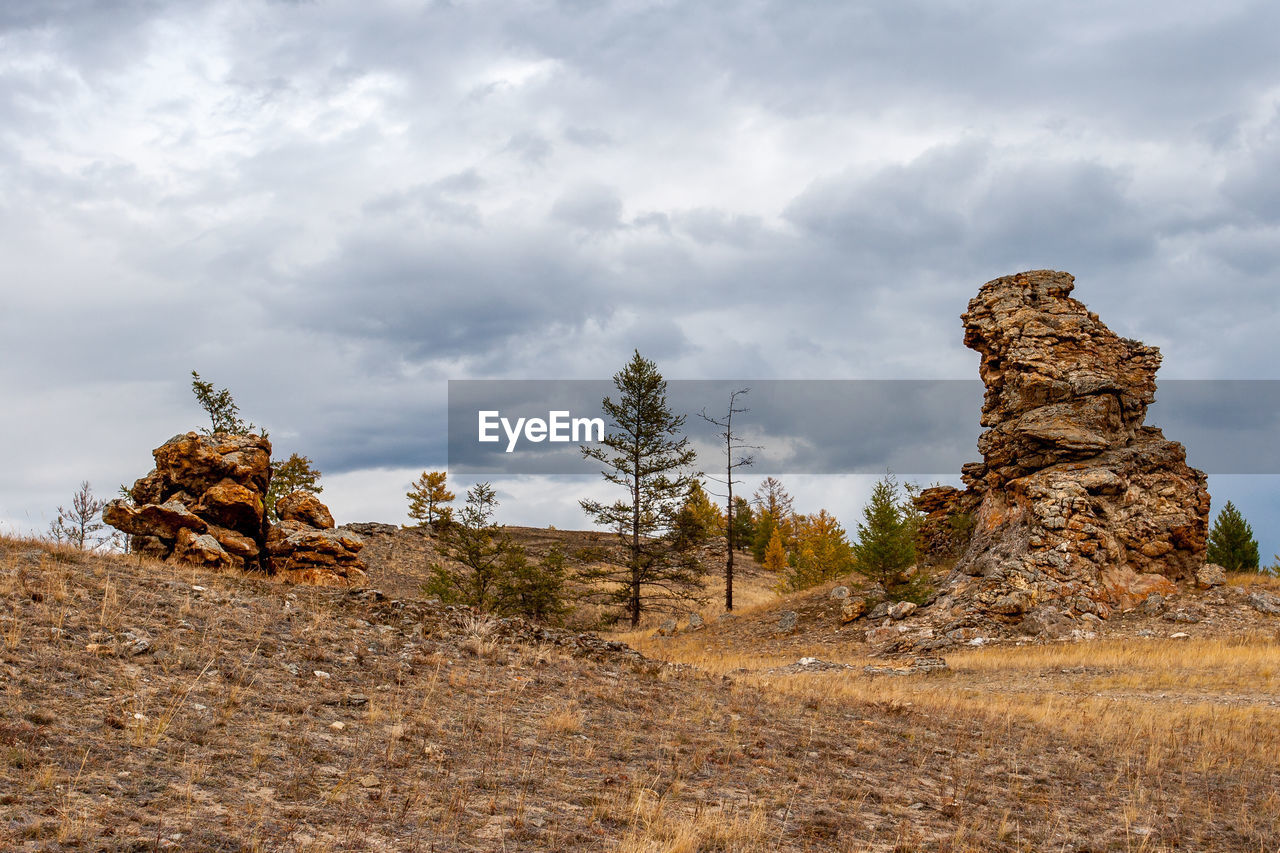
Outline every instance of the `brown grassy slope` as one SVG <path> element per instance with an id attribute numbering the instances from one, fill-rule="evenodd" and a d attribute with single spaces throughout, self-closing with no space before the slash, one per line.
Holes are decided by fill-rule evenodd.
<path id="1" fill-rule="evenodd" d="M 766 674 L 733 677 L 654 664 L 580 636 L 473 618 L 464 612 L 331 590 L 308 589 L 125 558 L 93 557 L 0 539 L 0 850 L 838 850 L 1273 850 L 1277 842 L 1276 708 L 1250 706 L 1251 717 L 1199 717 L 1200 735 L 1180 716 L 1153 715 L 1125 741 L 1090 724 L 1110 712 L 1061 698 L 1079 724 L 966 701 L 969 675 L 875 680 L 856 673 L 778 678 Z M 1273 690 L 1277 649 L 1258 640 L 1239 676 Z M 1025 674 L 1063 668 L 1047 659 L 1024 666 Z M 972 667 L 976 677 L 994 678 L 1003 663 Z"/>

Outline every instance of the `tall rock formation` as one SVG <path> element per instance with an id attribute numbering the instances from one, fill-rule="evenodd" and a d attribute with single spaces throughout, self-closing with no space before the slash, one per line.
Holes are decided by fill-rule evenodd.
<path id="1" fill-rule="evenodd" d="M 1031 271 L 990 281 L 981 288 L 963 316 L 966 345 L 981 353 L 980 375 L 986 387 L 979 443 L 984 462 L 964 465 L 962 477 L 969 491 L 953 494 L 929 493 L 927 512 L 963 511 L 973 534 L 957 565 L 957 597 L 986 612 L 1015 616 L 1049 601 L 1070 613 L 1105 616 L 1118 607 L 1131 606 L 1153 592 L 1172 592 L 1176 580 L 1191 579 L 1204 560 L 1209 508 L 1205 474 L 1186 465 L 1184 448 L 1144 422 L 1147 407 L 1155 400 L 1155 374 L 1162 358 L 1157 348 L 1117 336 L 1071 294 L 1075 277 L 1063 272 Z"/>

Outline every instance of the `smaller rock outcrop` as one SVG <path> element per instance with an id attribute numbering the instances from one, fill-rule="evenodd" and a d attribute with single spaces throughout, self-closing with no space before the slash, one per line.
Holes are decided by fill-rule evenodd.
<path id="1" fill-rule="evenodd" d="M 134 552 L 160 559 L 172 558 L 213 569 L 258 571 L 282 575 L 295 582 L 326 585 L 350 585 L 363 580 L 366 572 L 358 554 L 364 544 L 357 532 L 334 530 L 334 520 L 328 508 L 309 492 L 293 492 L 275 503 L 280 522 L 272 526 L 266 514 L 265 499 L 271 476 L 271 444 L 265 436 L 216 433 L 210 436 L 192 432 L 174 437 L 153 451 L 156 467 L 132 486 L 130 500 L 114 499 L 103 509 L 104 521 L 129 534 Z"/>
<path id="2" fill-rule="evenodd" d="M 152 452 L 156 465 L 149 474 L 135 482 L 130 494 L 133 503 L 122 498 L 111 501 L 102 512 L 105 522 L 129 534 L 134 551 L 161 559 L 172 557 L 215 569 L 271 570 L 263 561 L 267 527 L 264 498 L 270 478 L 271 443 L 265 436 L 221 434 L 206 435 L 190 432 L 171 439 Z"/>
<path id="3" fill-rule="evenodd" d="M 353 532 L 335 529 L 333 519 L 327 507 L 312 494 L 299 491 L 280 498 L 275 507 L 279 522 L 271 526 L 268 535 L 267 546 L 273 570 L 292 581 L 317 585 L 349 585 L 364 579 L 364 565 L 357 553 L 364 547 L 363 539 Z"/>

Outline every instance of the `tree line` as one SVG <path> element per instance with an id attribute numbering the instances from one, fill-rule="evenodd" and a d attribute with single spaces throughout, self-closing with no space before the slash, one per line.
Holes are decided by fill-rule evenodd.
<path id="1" fill-rule="evenodd" d="M 612 532 L 625 557 L 621 562 L 597 561 L 571 569 L 567 555 L 558 547 L 535 560 L 493 520 L 499 502 L 491 483 L 475 484 L 457 508 L 444 471 L 423 471 L 406 492 L 409 518 L 436 536 L 449 560 L 432 566 L 423 593 L 488 611 L 554 621 L 569 611 L 568 597 L 599 602 L 637 627 L 646 612 L 704 604 L 709 546 L 724 542 L 725 610 L 733 610 L 734 552 L 750 552 L 756 563 L 775 574 L 778 592 L 796 591 L 857 573 L 883 586 L 891 597 L 910 597 L 919 591 L 914 571 L 919 514 L 911 500 L 912 488 L 903 488 L 889 472 L 876 483 L 852 538 L 831 512 L 799 513 L 788 490 L 773 475 L 763 478 L 749 499 L 742 494 L 740 473 L 755 460 L 734 425 L 735 417 L 747 414 L 748 387 L 732 392 L 722 416 L 700 415 L 720 430 L 723 475 L 698 471 L 696 455 L 683 431 L 686 416 L 673 411 L 667 399 L 667 384 L 654 363 L 638 353 L 612 378 L 615 392 L 601 401 L 609 426 L 602 442 L 580 448 L 584 458 L 599 463 L 603 479 L 620 493 L 612 503 L 584 498 L 579 506 L 592 521 Z M 74 494 L 69 507 L 60 506 L 46 538 L 86 550 L 127 548 L 126 537 L 106 534 L 99 515 L 106 502 L 97 498 L 86 480 Z M 1252 528 L 1233 503 L 1227 501 L 1209 533 L 1207 559 L 1231 571 L 1280 571 L 1280 560 L 1263 570 Z M 228 388 L 219 389 L 192 370 L 192 393 L 210 420 L 202 433 L 268 434 L 243 418 Z M 297 490 L 321 493 L 320 472 L 310 458 L 295 453 L 274 462 L 265 507 L 273 514 L 276 499 Z"/>

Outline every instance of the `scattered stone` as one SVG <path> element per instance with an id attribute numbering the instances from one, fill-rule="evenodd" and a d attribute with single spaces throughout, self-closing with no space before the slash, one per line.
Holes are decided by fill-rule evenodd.
<path id="1" fill-rule="evenodd" d="M 903 663 L 884 666 L 877 666 L 869 665 L 864 667 L 864 672 L 871 675 L 885 675 L 902 676 L 942 671 L 948 669 L 946 661 L 940 657 L 915 657 Z"/>
<path id="2" fill-rule="evenodd" d="M 1185 632 L 1177 632 L 1170 635 L 1170 639 L 1188 639 L 1190 635 Z"/>
<path id="3" fill-rule="evenodd" d="M 696 631 L 701 630 L 706 626 L 703 617 L 698 613 L 694 612 L 689 615 L 686 629 L 689 631 Z"/>
<path id="4" fill-rule="evenodd" d="M 878 620 L 887 617 L 890 609 L 894 603 L 887 601 L 880 601 L 872 610 L 868 618 L 872 620 Z"/>
<path id="5" fill-rule="evenodd" d="M 318 670 L 313 671 L 314 676 L 322 680 L 327 680 L 331 678 L 330 674 L 324 671 Z"/>
<path id="6" fill-rule="evenodd" d="M 779 615 L 778 630 L 781 633 L 790 633 L 796 629 L 798 621 L 798 614 L 794 611 L 784 611 Z"/>
<path id="7" fill-rule="evenodd" d="M 1144 599 L 1142 603 L 1138 605 L 1137 610 L 1141 615 L 1150 616 L 1159 616 L 1165 609 L 1165 601 L 1164 597 L 1158 593 L 1152 593 Z"/>
<path id="8" fill-rule="evenodd" d="M 803 657 L 795 663 L 782 667 L 769 670 L 774 673 L 784 673 L 789 674 L 803 672 L 815 672 L 842 671 L 855 669 L 851 665 L 831 662 L 812 657 Z"/>
<path id="9" fill-rule="evenodd" d="M 829 593 L 829 598 L 833 600 L 841 600 L 848 599 L 850 595 L 849 587 L 842 585 L 833 588 Z"/>
<path id="10" fill-rule="evenodd" d="M 886 625 L 872 628 L 867 631 L 866 642 L 875 649 L 882 649 L 901 640 L 906 630 L 903 626 Z"/>
<path id="11" fill-rule="evenodd" d="M 917 607 L 915 603 L 908 601 L 901 601 L 890 606 L 887 612 L 889 617 L 895 620 L 902 620 L 916 611 Z"/>
<path id="12" fill-rule="evenodd" d="M 854 621 L 860 617 L 866 612 L 867 606 L 865 600 L 861 599 L 845 598 L 841 606 L 841 614 L 840 616 L 842 624 L 847 624 Z"/>
<path id="13" fill-rule="evenodd" d="M 1070 636 L 1075 627 L 1075 623 L 1060 609 L 1051 605 L 1044 605 L 1030 611 L 1023 616 L 1022 627 L 1027 634 L 1046 639 L 1062 639 Z"/>
<path id="14" fill-rule="evenodd" d="M 366 774 L 360 778 L 359 782 L 362 788 L 373 788 L 377 787 L 381 784 L 379 777 L 373 774 Z"/>
<path id="15" fill-rule="evenodd" d="M 337 731 L 341 731 L 345 729 L 345 724 L 340 721 L 336 721 L 330 724 L 330 729 Z"/>
<path id="16" fill-rule="evenodd" d="M 1246 602 L 1252 607 L 1259 612 L 1268 615 L 1280 615 L 1280 597 L 1267 593 L 1259 591 L 1249 592 L 1246 598 Z"/>
<path id="17" fill-rule="evenodd" d="M 141 629 L 134 628 L 123 631 L 122 638 L 129 656 L 139 656 L 152 650 L 152 641 L 150 635 Z"/>
<path id="18" fill-rule="evenodd" d="M 1202 621 L 1200 615 L 1184 609 L 1178 609 L 1180 610 L 1165 612 L 1161 618 L 1165 621 L 1179 623 L 1198 623 Z"/>
<path id="19" fill-rule="evenodd" d="M 1203 589 L 1208 589 L 1223 585 L 1226 581 L 1225 570 L 1219 565 L 1212 563 L 1207 563 L 1198 570 L 1195 575 L 1195 583 L 1198 588 Z"/>
<path id="20" fill-rule="evenodd" d="M 678 630 L 677 621 L 674 619 L 666 619 L 659 627 L 657 632 L 659 636 L 672 636 L 676 634 Z"/>

